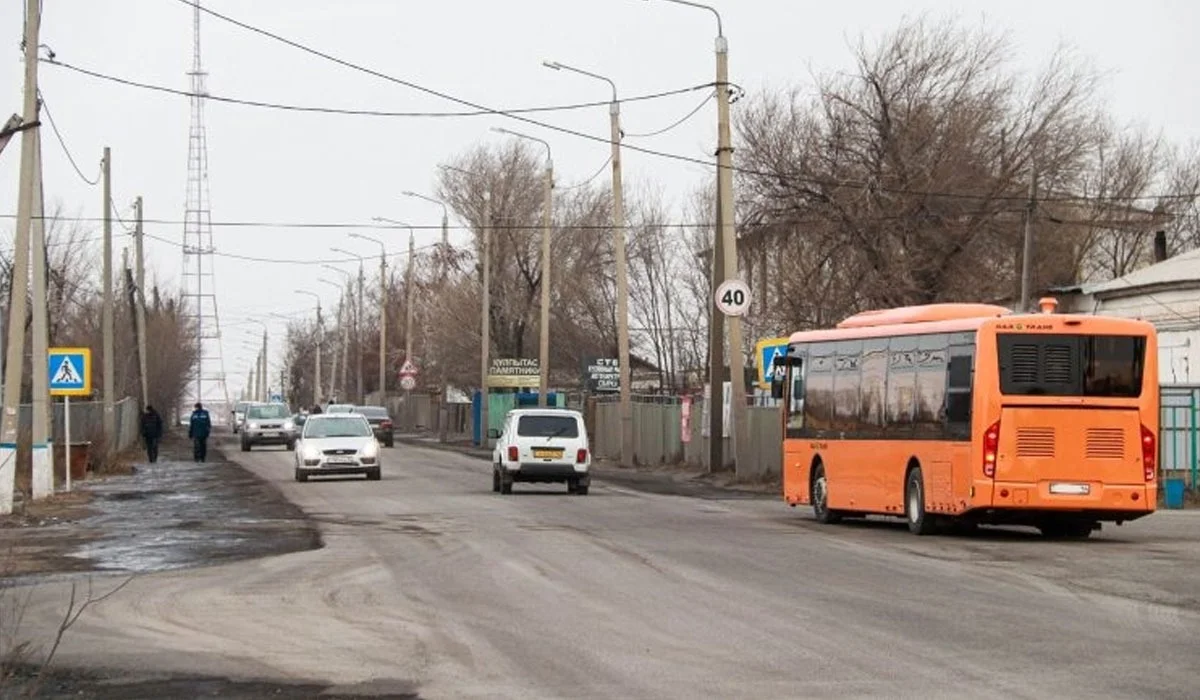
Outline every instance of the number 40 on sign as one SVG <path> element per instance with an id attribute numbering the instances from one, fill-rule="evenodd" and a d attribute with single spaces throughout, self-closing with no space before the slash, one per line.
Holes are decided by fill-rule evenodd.
<path id="1" fill-rule="evenodd" d="M 749 308 L 751 300 L 750 290 L 747 284 L 739 279 L 731 279 L 725 281 L 717 288 L 714 299 L 715 303 L 720 311 L 727 316 L 743 316 Z"/>

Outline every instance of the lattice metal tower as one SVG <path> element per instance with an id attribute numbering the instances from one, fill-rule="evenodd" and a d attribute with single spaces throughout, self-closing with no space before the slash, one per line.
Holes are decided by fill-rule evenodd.
<path id="1" fill-rule="evenodd" d="M 198 2 L 194 8 L 193 31 L 194 49 L 193 66 L 189 74 L 192 94 L 188 157 L 188 177 L 183 234 L 183 268 L 181 290 L 184 306 L 195 324 L 198 344 L 196 365 L 194 369 L 194 398 L 189 404 L 199 401 L 209 408 L 214 420 L 229 415 L 230 404 L 223 359 L 213 263 L 213 250 L 204 105 L 206 74 L 202 69 L 200 24 L 201 12 Z"/>

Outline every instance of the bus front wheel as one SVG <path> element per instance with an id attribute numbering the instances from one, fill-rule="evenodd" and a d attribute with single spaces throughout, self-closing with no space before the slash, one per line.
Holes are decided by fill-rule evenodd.
<path id="1" fill-rule="evenodd" d="M 817 461 L 813 467 L 810 482 L 810 496 L 815 518 L 819 522 L 823 524 L 835 524 L 841 521 L 842 515 L 837 511 L 831 510 L 828 505 L 828 481 L 823 464 Z"/>
<path id="2" fill-rule="evenodd" d="M 920 466 L 914 466 L 909 472 L 905 490 L 906 518 L 910 532 L 917 535 L 926 535 L 933 534 L 936 528 L 935 517 L 926 513 L 923 475 Z"/>

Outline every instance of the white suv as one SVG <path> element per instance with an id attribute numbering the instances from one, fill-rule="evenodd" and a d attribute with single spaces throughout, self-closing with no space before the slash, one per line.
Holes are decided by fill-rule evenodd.
<path id="1" fill-rule="evenodd" d="M 577 410 L 551 409 L 519 409 L 510 411 L 506 416 L 503 431 L 490 430 L 488 436 L 498 441 L 493 453 L 493 491 L 510 495 L 514 482 L 551 483 L 567 483 L 568 493 L 587 495 L 590 483 L 591 454 L 583 417 Z"/>

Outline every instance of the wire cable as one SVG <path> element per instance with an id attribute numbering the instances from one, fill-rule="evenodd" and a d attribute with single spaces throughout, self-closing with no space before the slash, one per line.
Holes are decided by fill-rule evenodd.
<path id="1" fill-rule="evenodd" d="M 432 118 L 488 116 L 495 114 L 493 110 L 480 110 L 449 112 L 423 111 L 397 111 L 311 106 L 236 98 L 184 90 L 127 79 L 84 68 L 55 59 L 44 59 L 43 63 L 67 69 L 91 77 L 131 87 L 191 98 L 198 97 L 208 100 L 244 106 L 298 112 L 354 116 Z M 607 101 L 589 102 L 505 109 L 500 111 L 506 114 L 542 113 L 578 110 L 610 105 Z M 710 88 L 713 83 L 635 96 L 623 101 L 630 102 L 653 100 L 686 94 L 699 90 Z"/>
<path id="2" fill-rule="evenodd" d="M 643 133 L 624 133 L 625 138 L 648 138 L 658 136 L 668 132 L 682 125 L 698 113 L 711 100 L 716 96 L 716 92 L 709 95 L 693 109 L 680 119 L 666 127 L 654 131 Z"/>
<path id="3" fill-rule="evenodd" d="M 93 181 L 86 177 L 72 154 L 56 124 L 43 93 L 39 90 L 38 92 L 41 103 L 41 107 L 44 111 L 60 146 L 63 152 L 79 177 L 81 179 L 90 186 L 95 186 L 99 184 L 101 175 L 99 173 Z"/>
<path id="4" fill-rule="evenodd" d="M 612 158 L 610 155 L 596 172 L 592 175 L 584 180 L 574 184 L 560 187 L 555 189 L 564 190 L 568 190 L 581 188 L 588 185 L 601 175 L 608 167 L 612 162 Z"/>

